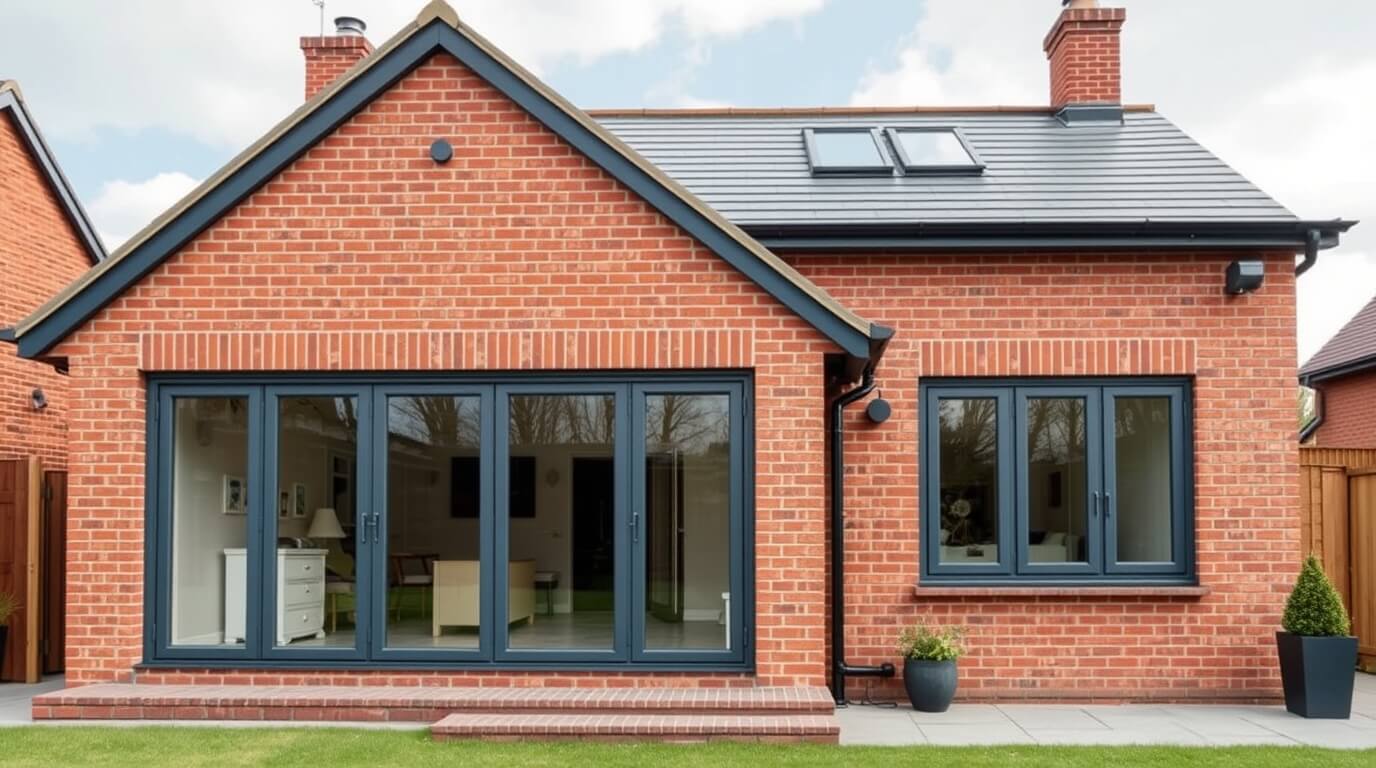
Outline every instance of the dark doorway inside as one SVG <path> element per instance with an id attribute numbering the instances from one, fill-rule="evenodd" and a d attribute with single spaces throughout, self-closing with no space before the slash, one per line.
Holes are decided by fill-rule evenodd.
<path id="1" fill-rule="evenodd" d="M 572 543 L 573 611 L 611 611 L 614 607 L 614 463 L 610 457 L 581 457 L 573 459 L 572 470 L 573 539 Z"/>

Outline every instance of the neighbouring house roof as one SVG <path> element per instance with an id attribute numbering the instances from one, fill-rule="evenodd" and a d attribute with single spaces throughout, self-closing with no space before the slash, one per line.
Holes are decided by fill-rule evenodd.
<path id="1" fill-rule="evenodd" d="M 115 253 L 17 325 L 13 333 L 23 357 L 40 357 L 103 307 L 397 81 L 438 52 L 448 52 L 503 93 L 846 351 L 850 373 L 880 355 L 893 331 L 860 318 L 586 115 L 459 20 L 453 9 L 440 0 L 432 0 L 409 25 L 312 98 L 130 240 Z"/>
<path id="2" fill-rule="evenodd" d="M 1376 298 L 1374 298 L 1331 338 L 1299 370 L 1301 383 L 1308 385 L 1315 382 L 1369 369 L 1376 368 Z"/>
<path id="3" fill-rule="evenodd" d="M 596 119 L 654 164 L 736 224 L 770 245 L 806 246 L 808 242 L 855 244 L 856 236 L 877 237 L 879 244 L 918 246 L 923 238 L 933 247 L 978 246 L 1009 238 L 1060 238 L 1047 244 L 1085 244 L 1088 237 L 1134 245 L 1302 245 L 1305 231 L 1320 228 L 1330 246 L 1351 222 L 1304 222 L 1148 106 L 1126 107 L 1122 120 L 1066 125 L 1049 108 L 765 109 L 591 111 Z M 957 128 L 985 166 L 982 173 L 821 176 L 811 173 L 802 133 L 805 128 Z"/>
<path id="4" fill-rule="evenodd" d="M 71 225 L 93 265 L 106 258 L 106 250 L 68 180 L 63 173 L 55 157 L 47 145 L 27 109 L 21 90 L 16 81 L 0 79 L 0 114 L 8 114 L 38 168 L 53 191 L 65 216 Z M 34 258 L 41 258 L 43 254 L 34 254 Z"/>

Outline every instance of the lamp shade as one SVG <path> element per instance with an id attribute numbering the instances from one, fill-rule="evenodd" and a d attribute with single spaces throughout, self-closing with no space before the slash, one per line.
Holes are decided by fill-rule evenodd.
<path id="1" fill-rule="evenodd" d="M 333 508 L 319 508 L 315 512 L 306 536 L 310 538 L 329 539 L 343 539 L 346 535 L 339 522 L 336 512 Z"/>

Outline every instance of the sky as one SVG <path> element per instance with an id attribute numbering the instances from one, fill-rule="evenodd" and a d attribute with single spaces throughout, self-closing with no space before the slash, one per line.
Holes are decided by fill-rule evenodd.
<path id="1" fill-rule="evenodd" d="M 464 20 L 581 107 L 1046 104 L 1048 84 L 1042 39 L 1060 9 L 1058 0 L 450 0 Z M 32 112 L 111 250 L 291 111 L 303 98 L 303 62 L 297 38 L 320 33 L 321 10 L 306 0 L 0 0 L 6 43 L 0 50 L 0 78 L 18 79 Z M 1165 116 L 1301 217 L 1364 219 L 1299 282 L 1299 353 L 1303 362 L 1376 293 L 1376 48 L 1376 1 L 1349 0 L 1105 0 L 1129 10 L 1123 41 L 1124 99 L 1131 103 L 1154 103 Z M 352 15 L 366 20 L 372 42 L 381 43 L 416 15 L 424 0 L 326 0 L 325 16 Z"/>

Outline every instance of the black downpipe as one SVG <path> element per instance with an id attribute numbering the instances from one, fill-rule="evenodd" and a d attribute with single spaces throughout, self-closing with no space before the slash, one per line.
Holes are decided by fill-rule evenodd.
<path id="1" fill-rule="evenodd" d="M 1294 272 L 1297 278 L 1312 268 L 1317 261 L 1319 248 L 1321 240 L 1321 232 L 1317 229 L 1309 229 L 1306 234 L 1305 240 L 1304 257 L 1301 263 L 1297 265 Z"/>
<path id="2" fill-rule="evenodd" d="M 878 666 L 852 666 L 845 662 L 844 521 L 844 409 L 850 404 L 863 398 L 876 388 L 873 365 L 865 367 L 861 384 L 855 388 L 838 395 L 832 402 L 830 445 L 831 459 L 831 497 L 830 501 L 832 617 L 832 658 L 833 662 L 832 693 L 837 704 L 846 704 L 845 683 L 847 677 L 894 677 L 895 666 L 889 662 Z"/>

